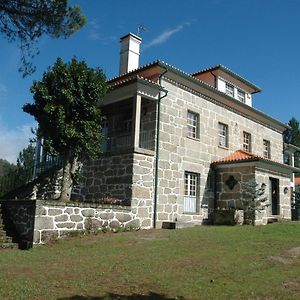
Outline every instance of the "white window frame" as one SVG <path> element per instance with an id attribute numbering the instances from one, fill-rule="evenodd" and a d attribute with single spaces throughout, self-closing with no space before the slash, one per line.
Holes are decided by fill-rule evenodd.
<path id="1" fill-rule="evenodd" d="M 199 139 L 199 114 L 192 111 L 188 110 L 187 115 L 187 136 L 191 138 L 198 139 Z"/>
<path id="2" fill-rule="evenodd" d="M 196 173 L 186 171 L 184 174 L 184 203 L 183 212 L 186 213 L 198 213 L 199 211 L 199 195 L 200 175 Z"/>
<path id="3" fill-rule="evenodd" d="M 251 134 L 247 132 L 244 131 L 243 134 L 243 150 L 249 152 L 251 152 L 252 148 L 251 150 Z"/>
<path id="4" fill-rule="evenodd" d="M 230 84 L 232 83 L 225 82 L 225 93 L 230 96 L 234 98 L 234 85 Z"/>
<path id="5" fill-rule="evenodd" d="M 271 157 L 270 145 L 270 141 L 269 140 L 265 140 L 264 138 L 263 143 L 263 157 L 267 159 L 270 159 Z"/>
<path id="6" fill-rule="evenodd" d="M 240 102 L 245 103 L 245 100 L 246 94 L 243 90 L 237 89 L 237 98 Z"/>
<path id="7" fill-rule="evenodd" d="M 218 144 L 221 148 L 222 147 L 228 148 L 228 125 L 220 122 L 218 124 L 218 133 L 219 139 Z"/>

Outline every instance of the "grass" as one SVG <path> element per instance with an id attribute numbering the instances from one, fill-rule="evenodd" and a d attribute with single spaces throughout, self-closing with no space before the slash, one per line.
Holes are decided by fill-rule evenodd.
<path id="1" fill-rule="evenodd" d="M 71 237 L 26 251 L 14 250 L 0 251 L 0 299 L 134 299 L 252 299 L 299 299 L 300 291 L 300 222 L 292 222 L 253 227 L 249 226 L 228 227 L 224 226 L 205 226 L 176 230 L 153 230 L 133 232 L 109 233 L 94 235 Z"/>

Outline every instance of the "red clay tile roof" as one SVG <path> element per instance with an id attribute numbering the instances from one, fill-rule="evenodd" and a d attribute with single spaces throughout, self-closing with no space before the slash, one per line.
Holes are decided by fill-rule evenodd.
<path id="1" fill-rule="evenodd" d="M 295 180 L 295 186 L 300 185 L 300 177 L 296 177 Z"/>
<path id="2" fill-rule="evenodd" d="M 242 150 L 238 150 L 233 153 L 229 155 L 218 160 L 211 162 L 214 163 L 218 163 L 216 164 L 223 163 L 237 162 L 246 161 L 253 161 L 257 160 L 264 159 L 264 158 L 258 156 L 252 153 L 247 152 Z"/>

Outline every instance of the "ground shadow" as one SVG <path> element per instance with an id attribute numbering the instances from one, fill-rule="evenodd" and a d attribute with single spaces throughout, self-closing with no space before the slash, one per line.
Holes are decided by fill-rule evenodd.
<path id="1" fill-rule="evenodd" d="M 124 295 L 112 293 L 108 293 L 103 296 L 99 297 L 93 296 L 84 296 L 76 295 L 69 297 L 65 297 L 59 298 L 56 300 L 112 300 L 116 299 L 123 300 L 184 300 L 185 298 L 181 296 L 178 296 L 174 298 L 167 297 L 167 296 L 151 292 L 147 295 L 136 294 L 130 295 Z"/>

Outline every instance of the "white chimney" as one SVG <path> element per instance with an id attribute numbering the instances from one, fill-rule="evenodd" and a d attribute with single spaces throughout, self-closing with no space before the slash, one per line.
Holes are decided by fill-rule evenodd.
<path id="1" fill-rule="evenodd" d="M 129 33 L 121 38 L 120 41 L 121 45 L 120 56 L 120 65 L 119 74 L 121 75 L 131 71 L 138 68 L 139 66 L 139 60 L 140 50 L 141 38 L 131 33 Z"/>

